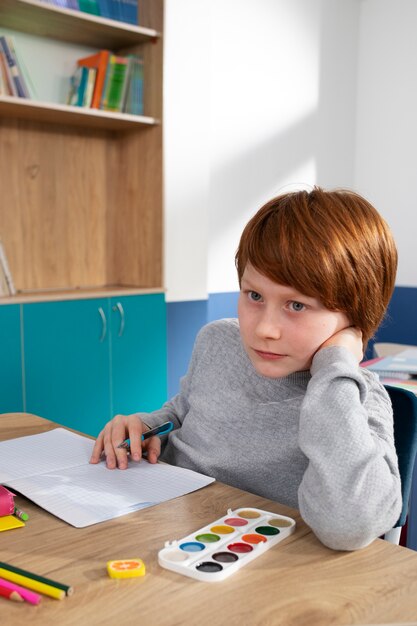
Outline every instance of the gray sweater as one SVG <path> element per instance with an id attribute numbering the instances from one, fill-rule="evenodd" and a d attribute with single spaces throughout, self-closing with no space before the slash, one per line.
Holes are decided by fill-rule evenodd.
<path id="1" fill-rule="evenodd" d="M 152 427 L 170 419 L 176 428 L 171 434 L 161 457 L 164 461 L 210 475 L 223 482 L 299 509 L 303 518 L 322 542 L 333 549 L 350 550 L 361 548 L 391 528 L 399 517 L 401 509 L 401 487 L 393 436 L 392 408 L 386 391 L 371 372 L 361 369 L 352 354 L 343 347 L 328 347 L 316 353 L 310 371 L 298 372 L 282 378 L 272 379 L 258 375 L 241 344 L 238 319 L 225 319 L 208 324 L 198 333 L 187 375 L 182 379 L 180 393 L 156 412 L 138 415 Z"/>

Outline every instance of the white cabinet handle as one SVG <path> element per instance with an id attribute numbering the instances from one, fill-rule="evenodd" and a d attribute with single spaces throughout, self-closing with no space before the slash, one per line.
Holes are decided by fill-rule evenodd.
<path id="1" fill-rule="evenodd" d="M 118 335 L 120 338 L 123 334 L 125 325 L 125 315 L 123 307 L 121 303 L 119 302 L 118 302 L 112 307 L 113 311 L 119 311 L 120 317 L 120 325 Z"/>
<path id="2" fill-rule="evenodd" d="M 103 342 L 106 336 L 107 332 L 107 320 L 104 311 L 102 307 L 99 307 L 98 311 L 102 321 L 102 331 L 99 342 Z"/>

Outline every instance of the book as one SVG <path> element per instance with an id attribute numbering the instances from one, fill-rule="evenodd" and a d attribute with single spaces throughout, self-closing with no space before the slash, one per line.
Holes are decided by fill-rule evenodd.
<path id="1" fill-rule="evenodd" d="M 83 101 L 82 106 L 87 107 L 91 107 L 92 99 L 94 91 L 95 84 L 97 71 L 96 68 L 81 68 L 83 69 L 87 69 L 87 78 L 85 86 Z"/>
<path id="2" fill-rule="evenodd" d="M 11 273 L 8 262 L 4 247 L 2 242 L 0 239 L 0 263 L 7 287 L 9 295 L 15 295 L 16 291 Z"/>
<path id="3" fill-rule="evenodd" d="M 65 8 L 75 10 L 80 10 L 79 7 L 78 0 L 50 0 L 49 3 L 61 8 Z"/>
<path id="4" fill-rule="evenodd" d="M 110 19 L 112 19 L 112 15 L 110 10 L 109 1 L 110 0 L 98 0 L 99 9 L 100 13 L 101 16 Z"/>
<path id="5" fill-rule="evenodd" d="M 4 272 L 2 264 L 0 262 L 0 297 L 4 297 L 10 295 L 8 286 Z"/>
<path id="6" fill-rule="evenodd" d="M 130 64 L 127 88 L 124 99 L 123 107 L 122 110 L 127 113 L 138 115 L 143 115 L 144 111 L 143 94 L 143 84 L 144 78 L 143 74 L 144 70 L 143 65 L 143 58 L 137 55 L 129 55 Z"/>
<path id="7" fill-rule="evenodd" d="M 107 0 L 108 5 L 108 9 L 110 13 L 110 18 L 117 21 L 121 21 L 122 20 L 121 15 L 121 5 L 120 0 Z"/>
<path id="8" fill-rule="evenodd" d="M 81 12 L 85 12 L 91 14 L 100 16 L 100 9 L 99 5 L 98 0 L 78 0 L 79 9 Z"/>
<path id="9" fill-rule="evenodd" d="M 114 518 L 173 499 L 204 487 L 213 482 L 214 478 L 183 468 L 162 463 L 151 464 L 144 460 L 139 463 L 132 463 L 127 471 L 108 470 L 104 463 L 89 464 L 94 440 L 59 427 L 50 431 L 0 442 L 0 470 L 1 484 L 24 495 L 38 505 L 74 527 L 81 528 Z"/>
<path id="10" fill-rule="evenodd" d="M 0 50 L 2 53 L 5 60 L 6 70 L 9 77 L 9 82 L 13 91 L 12 95 L 23 98 L 29 98 L 29 93 L 16 59 L 13 43 L 10 37 L 0 36 Z"/>
<path id="11" fill-rule="evenodd" d="M 403 389 L 410 391 L 416 395 L 417 395 L 417 380 L 415 379 L 403 380 L 395 379 L 387 377 L 384 377 L 379 380 L 385 385 L 386 385 Z"/>
<path id="12" fill-rule="evenodd" d="M 408 348 L 394 355 L 376 358 L 361 364 L 371 371 L 375 372 L 381 377 L 388 377 L 406 380 L 414 376 L 417 376 L 417 348 Z"/>
<path id="13" fill-rule="evenodd" d="M 81 73 L 76 96 L 76 101 L 75 105 L 81 107 L 83 106 L 86 89 L 87 85 L 89 68 L 85 67 L 80 67 Z"/>
<path id="14" fill-rule="evenodd" d="M 50 0 L 50 2 L 49 3 L 55 6 L 62 8 L 73 9 L 78 10 L 78 4 L 76 5 L 74 4 L 74 0 Z"/>
<path id="15" fill-rule="evenodd" d="M 78 66 L 75 70 L 70 78 L 69 83 L 70 81 L 69 89 L 67 97 L 66 104 L 74 106 L 77 106 L 78 98 L 78 92 L 84 68 Z"/>
<path id="16" fill-rule="evenodd" d="M 126 57 L 118 56 L 112 54 L 109 58 L 106 77 L 100 108 L 104 110 L 113 111 L 121 111 L 122 109 L 125 88 L 128 78 L 129 61 Z"/>
<path id="17" fill-rule="evenodd" d="M 9 77 L 5 63 L 5 60 L 2 53 L 0 51 L 0 95 L 12 95 L 12 88 L 10 84 Z"/>
<path id="18" fill-rule="evenodd" d="M 81 67 L 94 68 L 96 69 L 96 77 L 94 89 L 91 104 L 91 108 L 100 108 L 104 84 L 106 77 L 108 61 L 111 53 L 107 50 L 100 50 L 99 52 L 82 58 L 77 61 L 77 65 Z"/>
<path id="19" fill-rule="evenodd" d="M 38 99 L 36 88 L 32 80 L 31 74 L 28 69 L 22 56 L 19 52 L 17 48 L 13 48 L 14 53 L 19 70 L 22 77 L 23 83 L 28 93 L 27 97 L 30 99 Z"/>
<path id="20" fill-rule="evenodd" d="M 138 4 L 138 0 L 120 0 L 121 18 L 122 21 L 135 25 L 139 25 Z"/>

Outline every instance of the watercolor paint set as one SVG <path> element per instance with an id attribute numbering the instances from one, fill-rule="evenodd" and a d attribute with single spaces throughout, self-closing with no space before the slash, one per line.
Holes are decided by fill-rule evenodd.
<path id="1" fill-rule="evenodd" d="M 228 509 L 227 514 L 206 526 L 179 540 L 167 541 L 164 548 L 158 552 L 158 562 L 163 567 L 178 573 L 201 581 L 212 582 L 223 580 L 269 549 L 277 544 L 294 532 L 295 528 L 295 521 L 291 518 L 260 509 L 247 507 L 234 510 Z"/>

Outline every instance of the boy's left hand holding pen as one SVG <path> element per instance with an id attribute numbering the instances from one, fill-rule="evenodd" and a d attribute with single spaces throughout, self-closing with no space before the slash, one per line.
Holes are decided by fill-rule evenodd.
<path id="1" fill-rule="evenodd" d="M 147 460 L 151 463 L 156 463 L 160 454 L 161 444 L 159 437 L 169 433 L 173 428 L 173 423 L 170 421 L 150 430 L 135 413 L 131 415 L 118 415 L 108 422 L 97 438 L 93 450 L 90 463 L 99 463 L 104 453 L 106 460 L 106 464 L 109 469 L 119 468 L 125 470 L 128 466 L 128 452 L 131 459 L 135 461 L 140 461 L 142 454 L 142 448 L 147 454 Z"/>

